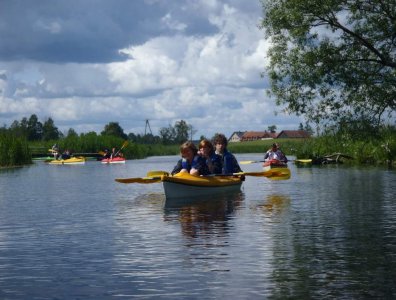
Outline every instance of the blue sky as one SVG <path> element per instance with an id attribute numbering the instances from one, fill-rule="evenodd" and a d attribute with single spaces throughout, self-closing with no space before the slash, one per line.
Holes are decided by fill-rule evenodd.
<path id="1" fill-rule="evenodd" d="M 183 119 L 196 129 L 196 139 L 201 135 L 210 137 L 217 132 L 222 132 L 229 136 L 233 131 L 248 130 L 259 131 L 266 130 L 271 125 L 276 125 L 279 130 L 296 129 L 303 120 L 283 113 L 267 95 L 268 81 L 260 76 L 268 62 L 265 54 L 270 44 L 265 39 L 263 30 L 258 29 L 262 15 L 260 0 L 169 0 L 105 0 L 43 0 L 37 1 L 15 0 L 0 0 L 0 126 L 7 125 L 35 113 L 42 122 L 50 116 L 61 131 L 66 132 L 71 127 L 78 132 L 101 131 L 108 122 L 118 122 L 126 133 L 145 133 L 145 119 L 149 120 L 154 135 L 161 129 Z"/>

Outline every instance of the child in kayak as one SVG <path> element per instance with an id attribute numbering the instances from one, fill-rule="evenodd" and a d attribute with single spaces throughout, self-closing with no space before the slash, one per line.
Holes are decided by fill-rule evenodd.
<path id="1" fill-rule="evenodd" d="M 195 145 L 191 141 L 187 141 L 180 146 L 180 153 L 182 157 L 178 162 L 171 173 L 172 175 L 176 174 L 180 172 L 184 172 L 188 173 L 192 175 L 206 175 L 210 174 L 208 167 L 205 160 L 202 156 L 198 155 L 198 151 Z"/>
<path id="2" fill-rule="evenodd" d="M 203 139 L 199 144 L 199 154 L 206 159 L 206 163 L 211 174 L 221 174 L 222 172 L 222 157 L 219 155 L 215 153 L 215 150 L 213 145 L 209 140 L 205 139 Z"/>
<path id="3" fill-rule="evenodd" d="M 214 143 L 216 151 L 216 154 L 220 155 L 222 158 L 222 174 L 230 174 L 235 173 L 242 172 L 242 170 L 239 165 L 234 155 L 227 150 L 227 146 L 228 142 L 227 139 L 224 134 L 216 134 L 214 138 Z"/>

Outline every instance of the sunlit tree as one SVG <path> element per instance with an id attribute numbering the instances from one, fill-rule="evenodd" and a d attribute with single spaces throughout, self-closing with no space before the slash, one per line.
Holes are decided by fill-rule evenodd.
<path id="1" fill-rule="evenodd" d="M 352 122 L 358 120 L 377 126 L 396 110 L 396 0 L 379 1 L 363 0 L 352 1 L 336 0 L 286 0 L 262 0 L 264 17 L 261 25 L 272 44 L 268 53 L 269 60 L 268 73 L 271 85 L 270 94 L 276 98 L 277 104 L 285 105 L 288 112 L 303 115 L 309 121 L 313 121 L 317 124 L 324 121 L 335 124 Z"/>

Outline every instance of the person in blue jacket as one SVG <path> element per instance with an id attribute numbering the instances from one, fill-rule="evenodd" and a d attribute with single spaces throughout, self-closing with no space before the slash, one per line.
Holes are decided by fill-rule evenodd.
<path id="1" fill-rule="evenodd" d="M 234 155 L 227 150 L 228 141 L 224 134 L 216 134 L 214 137 L 213 142 L 215 146 L 216 152 L 216 154 L 220 155 L 222 158 L 222 174 L 231 174 L 235 173 L 242 172 L 242 170 L 239 165 Z"/>
<path id="2" fill-rule="evenodd" d="M 198 155 L 198 150 L 194 143 L 190 141 L 187 141 L 180 146 L 180 153 L 182 157 L 174 168 L 171 173 L 172 175 L 176 174 L 180 172 L 184 172 L 188 173 L 192 175 L 206 175 L 211 174 L 206 164 L 206 160 L 202 156 Z"/>
<path id="3" fill-rule="evenodd" d="M 199 144 L 199 154 L 203 157 L 205 158 L 206 162 L 207 165 L 211 174 L 222 174 L 222 157 L 219 155 L 215 153 L 215 150 L 213 145 L 209 140 L 205 139 L 203 139 Z"/>

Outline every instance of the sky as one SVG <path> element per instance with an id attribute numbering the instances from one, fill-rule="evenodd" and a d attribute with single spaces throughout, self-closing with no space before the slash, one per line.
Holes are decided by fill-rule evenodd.
<path id="1" fill-rule="evenodd" d="M 126 133 L 144 134 L 150 130 L 145 126 L 148 119 L 153 135 L 158 135 L 161 128 L 175 125 L 178 121 L 183 120 L 192 125 L 195 132 L 194 138 L 201 136 L 211 137 L 216 133 L 223 133 L 229 136 L 236 131 L 263 131 L 275 124 L 277 131 L 298 129 L 299 124 L 306 121 L 293 115 L 285 114 L 266 93 L 269 85 L 265 70 L 268 63 L 266 53 L 270 45 L 263 30 L 259 28 L 262 12 L 260 0 L 41 0 L 37 1 L 19 0 L 0 0 L 0 126 L 10 126 L 12 122 L 36 114 L 41 123 L 51 117 L 58 128 L 65 133 L 71 128 L 80 133 L 95 131 L 99 134 L 109 122 L 117 122 Z"/>

